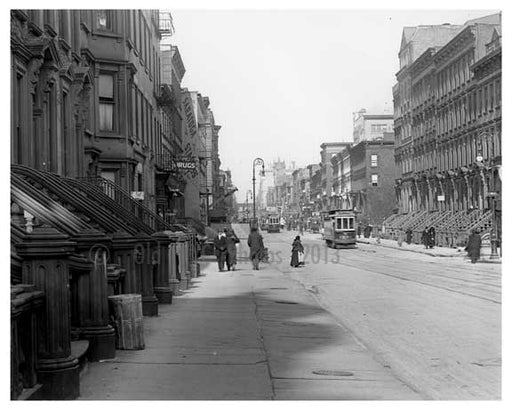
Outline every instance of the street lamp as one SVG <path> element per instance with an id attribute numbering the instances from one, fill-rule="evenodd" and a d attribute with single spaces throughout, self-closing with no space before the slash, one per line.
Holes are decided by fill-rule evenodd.
<path id="1" fill-rule="evenodd" d="M 258 157 L 253 160 L 253 167 L 252 165 L 253 177 L 252 179 L 253 183 L 253 218 L 255 221 L 256 217 L 256 204 L 255 185 L 256 181 L 255 172 L 255 168 L 257 165 L 261 165 L 262 167 L 261 175 L 264 176 L 264 160 Z"/>
<path id="2" fill-rule="evenodd" d="M 252 200 L 252 192 L 251 190 L 247 190 L 246 195 L 246 208 L 245 206 L 246 216 L 247 220 L 249 220 L 249 212 L 248 199 L 250 195 Z"/>
<path id="3" fill-rule="evenodd" d="M 491 201 L 492 223 L 490 237 L 491 248 L 491 252 L 490 259 L 498 259 L 499 257 L 497 251 L 497 229 L 496 216 L 495 211 L 496 211 L 495 207 L 497 194 L 496 192 L 490 192 L 486 195 L 491 199 Z"/>

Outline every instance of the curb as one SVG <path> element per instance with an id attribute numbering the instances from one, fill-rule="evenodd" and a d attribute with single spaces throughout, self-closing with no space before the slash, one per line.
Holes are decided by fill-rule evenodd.
<path id="1" fill-rule="evenodd" d="M 369 241 L 360 240 L 356 240 L 356 243 L 362 243 L 370 245 L 379 246 L 402 251 L 406 251 L 424 254 L 434 257 L 446 257 L 450 258 L 457 257 L 463 257 L 465 256 L 461 251 L 460 253 L 451 255 L 435 254 L 429 252 L 425 252 L 420 250 L 410 249 L 399 247 L 390 246 L 385 244 L 379 244 L 373 243 Z M 481 259 L 477 262 L 482 263 L 500 264 L 502 263 L 501 259 L 494 260 L 486 259 Z"/>

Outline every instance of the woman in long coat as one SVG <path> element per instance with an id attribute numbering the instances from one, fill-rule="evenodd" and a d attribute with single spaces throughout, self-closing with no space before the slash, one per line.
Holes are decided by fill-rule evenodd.
<path id="1" fill-rule="evenodd" d="M 227 261 L 227 267 L 228 271 L 231 270 L 235 271 L 235 266 L 237 262 L 237 251 L 236 244 L 240 242 L 239 239 L 232 229 L 228 230 L 226 228 L 225 233 L 226 231 L 227 254 L 226 263 Z"/>
<path id="2" fill-rule="evenodd" d="M 468 253 L 468 255 L 471 259 L 471 263 L 476 263 L 476 261 L 480 258 L 481 238 L 480 233 L 476 230 L 474 230 L 469 237 L 467 245 L 465 249 Z"/>
<path id="3" fill-rule="evenodd" d="M 300 236 L 296 236 L 296 237 L 293 242 L 292 247 L 292 254 L 291 259 L 290 266 L 294 267 L 298 267 L 299 265 L 299 252 L 304 252 L 304 249 L 302 244 L 300 240 Z"/>

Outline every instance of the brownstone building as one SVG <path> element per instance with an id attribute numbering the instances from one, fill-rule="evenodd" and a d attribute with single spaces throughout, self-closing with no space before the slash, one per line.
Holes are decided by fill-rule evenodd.
<path id="1" fill-rule="evenodd" d="M 109 303 L 130 295 L 139 300 L 134 315 L 140 326 L 142 319 L 136 315 L 157 316 L 159 303 L 169 303 L 178 286 L 187 286 L 195 266 L 195 239 L 193 231 L 167 222 L 156 213 L 155 178 L 158 156 L 166 148 L 176 153 L 181 130 L 174 127 L 171 87 L 162 87 L 160 68 L 161 62 L 159 43 L 161 36 L 172 32 L 172 23 L 162 26 L 158 10 L 11 10 L 11 267 L 11 398 L 73 399 L 79 395 L 80 372 L 86 362 L 114 358 L 116 353 L 116 340 Z M 143 349 L 137 332 L 136 347 Z"/>
<path id="2" fill-rule="evenodd" d="M 500 230 L 501 198 L 501 15 L 497 14 L 466 22 L 463 26 L 426 26 L 404 29 L 400 54 L 400 70 L 397 74 L 398 83 L 393 89 L 395 113 L 396 161 L 399 174 L 396 188 L 400 215 L 391 217 L 388 222 L 388 228 L 411 228 L 418 233 L 426 226 L 434 226 L 438 234 L 437 243 L 451 246 L 464 243 L 468 233 L 475 228 L 498 235 Z"/>

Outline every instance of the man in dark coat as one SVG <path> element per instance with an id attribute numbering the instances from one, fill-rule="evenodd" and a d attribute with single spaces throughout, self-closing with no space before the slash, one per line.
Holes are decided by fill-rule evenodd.
<path id="1" fill-rule="evenodd" d="M 406 242 L 407 244 L 411 244 L 412 240 L 412 231 L 409 227 L 406 232 Z"/>
<path id="2" fill-rule="evenodd" d="M 424 232 L 423 230 L 421 238 L 423 245 L 424 243 L 425 248 L 428 248 L 429 246 L 429 232 L 428 227 L 425 227 Z"/>
<path id="3" fill-rule="evenodd" d="M 214 245 L 216 258 L 218 263 L 219 271 L 224 271 L 224 264 L 226 260 L 227 250 L 227 244 L 225 232 L 219 231 L 217 236 L 214 239 Z"/>
<path id="4" fill-rule="evenodd" d="M 468 255 L 471 259 L 471 263 L 476 263 L 476 261 L 480 258 L 481 238 L 480 234 L 479 234 L 478 230 L 473 230 L 470 236 L 469 236 L 467 244 L 465 249 L 468 253 Z"/>
<path id="5" fill-rule="evenodd" d="M 428 232 L 429 238 L 429 248 L 433 248 L 435 244 L 435 228 L 433 227 L 431 227 Z"/>
<path id="6" fill-rule="evenodd" d="M 252 262 L 253 266 L 253 270 L 259 270 L 259 262 L 263 255 L 264 249 L 263 238 L 259 233 L 257 227 L 252 227 L 247 242 L 250 249 L 250 258 Z"/>

